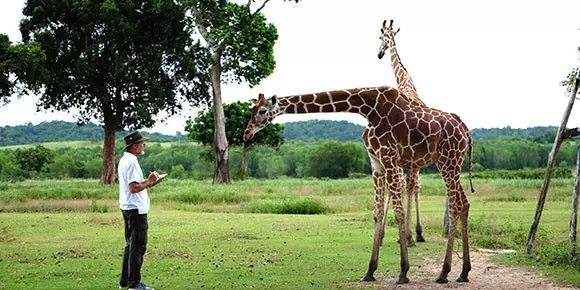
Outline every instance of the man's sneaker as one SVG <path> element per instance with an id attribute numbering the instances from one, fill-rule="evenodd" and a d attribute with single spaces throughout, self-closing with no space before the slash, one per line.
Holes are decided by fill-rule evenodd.
<path id="1" fill-rule="evenodd" d="M 132 290 L 155 290 L 155 289 L 148 286 L 141 282 L 139 283 L 134 287 L 130 288 L 127 289 Z"/>

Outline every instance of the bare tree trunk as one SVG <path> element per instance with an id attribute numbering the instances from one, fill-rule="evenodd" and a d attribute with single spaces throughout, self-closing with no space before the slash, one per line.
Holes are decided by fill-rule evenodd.
<path id="1" fill-rule="evenodd" d="M 107 125 L 105 123 L 105 134 L 103 150 L 103 164 L 101 173 L 100 184 L 111 184 L 115 183 L 117 177 L 116 172 L 116 167 L 115 160 L 116 162 L 115 145 L 115 126 Z"/>
<path id="2" fill-rule="evenodd" d="M 214 56 L 214 64 L 211 69 L 210 73 L 212 82 L 213 96 L 214 120 L 214 139 L 213 144 L 215 152 L 214 184 L 225 183 L 229 183 L 230 181 L 229 175 L 228 152 L 228 143 L 225 131 L 225 119 L 222 102 L 221 93 L 221 71 L 220 56 L 216 53 Z"/>
<path id="3" fill-rule="evenodd" d="M 526 245 L 526 253 L 531 254 L 534 244 L 535 238 L 541 217 L 551 179 L 552 174 L 555 170 L 558 152 L 561 144 L 563 141 L 563 137 L 567 124 L 580 84 L 580 69 L 577 73 L 571 92 L 569 102 L 567 106 L 550 154 L 549 157 L 545 176 L 541 190 L 534 218 L 531 226 Z"/>

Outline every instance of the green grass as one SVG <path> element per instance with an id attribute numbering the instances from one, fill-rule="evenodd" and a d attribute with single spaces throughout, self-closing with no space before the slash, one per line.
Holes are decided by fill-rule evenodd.
<path id="1" fill-rule="evenodd" d="M 159 289 L 185 289 L 189 288 L 326 289 L 348 288 L 363 275 L 367 268 L 372 244 L 373 226 L 373 182 L 369 179 L 326 180 L 302 179 L 248 180 L 227 185 L 212 185 L 211 181 L 167 180 L 149 191 L 152 201 L 148 255 L 145 259 L 144 280 Z M 0 269 L 0 289 L 40 288 L 45 289 L 115 289 L 123 245 L 122 219 L 116 202 L 118 185 L 101 185 L 95 180 L 29 180 L 15 183 L 0 183 Z M 534 255 L 530 258 L 522 254 L 539 193 L 540 180 L 475 180 L 476 193 L 470 193 L 470 238 L 472 247 L 517 249 L 518 254 L 498 257 L 498 262 L 516 264 L 538 269 L 558 282 L 580 287 L 579 258 L 567 256 L 568 230 L 573 179 L 556 179 L 552 183 L 537 237 Z M 422 180 L 421 208 L 426 243 L 410 250 L 411 265 L 420 265 L 423 256 L 442 257 L 444 244 L 441 239 L 444 198 L 443 183 L 438 175 L 423 175 Z M 387 232 L 376 277 L 382 281 L 397 276 L 399 265 L 397 237 L 391 210 Z"/>
<path id="2" fill-rule="evenodd" d="M 103 145 L 103 141 L 64 141 L 62 142 L 48 142 L 33 144 L 18 145 L 4 146 L 0 146 L 0 150 L 5 149 L 19 149 L 30 148 L 40 144 L 45 147 L 50 149 L 69 148 L 97 147 Z"/>

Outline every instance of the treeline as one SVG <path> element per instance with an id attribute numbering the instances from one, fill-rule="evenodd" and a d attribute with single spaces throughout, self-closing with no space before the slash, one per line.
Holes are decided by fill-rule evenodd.
<path id="1" fill-rule="evenodd" d="M 344 121 L 320 120 L 311 120 L 309 121 L 292 122 L 285 124 L 284 137 L 288 140 L 317 141 L 318 140 L 330 140 L 347 141 L 362 142 L 361 137 L 365 127 L 360 125 Z M 518 129 L 509 126 L 502 128 L 477 128 L 470 130 L 474 140 L 495 140 L 502 136 L 516 136 L 523 139 L 528 139 L 535 142 L 544 143 L 546 142 L 553 143 L 557 132 L 557 127 L 551 126 L 543 126 Z"/>
<path id="2" fill-rule="evenodd" d="M 0 127 L 0 146 L 19 145 L 49 142 L 70 141 L 102 141 L 104 137 L 103 127 L 90 123 L 80 126 L 73 122 L 53 121 L 45 122 L 35 125 L 30 124 L 25 125 Z M 345 121 L 317 120 L 284 123 L 283 137 L 288 141 L 299 140 L 306 142 L 310 141 L 327 140 L 362 142 L 361 135 L 365 127 Z M 524 129 L 515 129 L 508 126 L 504 128 L 476 129 L 471 130 L 474 140 L 495 140 L 502 136 L 514 136 L 540 143 L 553 143 L 556 133 L 557 127 L 532 127 Z M 149 133 L 145 131 L 146 135 L 159 142 L 174 141 L 187 141 L 187 135 L 176 132 L 176 135 L 167 135 L 156 133 Z M 115 137 L 119 140 L 128 132 L 118 132 Z"/>
<path id="3" fill-rule="evenodd" d="M 277 149 L 269 147 L 258 146 L 247 154 L 248 176 L 256 178 L 277 178 L 283 176 L 302 178 L 308 177 L 327 178 L 341 178 L 365 176 L 371 173 L 370 163 L 362 142 L 341 142 L 332 140 L 309 141 L 288 141 Z M 34 147 L 0 150 L 0 180 L 17 180 L 31 178 L 99 178 L 102 161 L 102 147 L 68 148 L 48 149 L 39 144 Z M 475 178 L 543 178 L 548 156 L 552 145 L 512 136 L 492 140 L 476 141 L 474 146 L 473 169 Z M 170 174 L 171 178 L 210 179 L 213 175 L 213 149 L 191 142 L 149 143 L 146 155 L 139 157 L 144 172 L 155 170 Z M 555 177 L 571 177 L 576 158 L 578 141 L 568 141 L 562 144 L 558 158 L 559 170 Z M 230 158 L 230 171 L 233 179 L 242 178 L 241 157 L 242 147 L 232 147 L 229 152 Z M 438 172 L 435 166 L 422 169 L 423 174 Z M 123 154 L 123 147 L 119 141 L 117 148 L 117 161 Z M 467 170 L 467 158 L 463 170 Z"/>
<path id="4" fill-rule="evenodd" d="M 36 125 L 29 123 L 25 125 L 0 127 L 0 146 L 20 145 L 50 142 L 77 141 L 97 141 L 102 142 L 104 139 L 104 132 L 103 127 L 90 123 L 80 126 L 73 122 L 57 121 L 43 122 Z M 156 133 L 152 133 L 146 132 L 145 134 L 154 139 L 161 142 L 170 141 L 183 141 L 187 139 L 187 135 L 176 132 L 176 135 L 167 135 Z M 121 139 L 129 133 L 122 131 L 116 133 L 116 138 Z"/>

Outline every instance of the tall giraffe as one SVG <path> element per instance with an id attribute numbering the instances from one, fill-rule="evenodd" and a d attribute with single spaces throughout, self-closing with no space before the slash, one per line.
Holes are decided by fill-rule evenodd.
<path id="1" fill-rule="evenodd" d="M 391 55 L 391 64 L 397 84 L 397 89 L 404 94 L 408 96 L 411 101 L 418 106 L 427 108 L 427 105 L 420 99 L 412 78 L 403 64 L 398 53 L 395 41 L 395 35 L 401 30 L 394 31 L 392 24 L 394 23 L 391 19 L 388 28 L 386 25 L 386 20 L 384 20 L 381 29 L 381 44 L 379 49 L 378 58 L 381 60 L 388 48 Z M 415 200 L 416 224 L 415 230 L 417 242 L 426 242 L 422 235 L 423 229 L 420 217 L 419 200 L 419 194 L 421 185 L 419 175 L 419 168 L 408 168 L 406 179 L 407 201 L 407 214 L 406 218 L 407 234 L 407 243 L 410 247 L 415 245 L 412 234 L 411 226 L 412 224 L 412 214 L 411 216 L 413 196 Z M 388 202 L 385 212 L 385 217 L 388 211 Z M 386 223 L 386 219 L 382 222 Z"/>
<path id="2" fill-rule="evenodd" d="M 460 182 L 462 163 L 468 148 L 472 148 L 472 139 L 467 127 L 456 114 L 414 105 L 409 98 L 391 86 L 331 91 L 278 98 L 274 96 L 267 100 L 261 93 L 253 108 L 251 116 L 244 133 L 244 141 L 250 140 L 254 134 L 280 115 L 285 114 L 348 112 L 360 114 L 368 120 L 368 125 L 362 136 L 372 164 L 375 197 L 374 214 L 375 227 L 372 253 L 367 272 L 360 281 L 375 281 L 374 274 L 378 266 L 379 249 L 384 236 L 385 190 L 387 185 L 389 198 L 392 199 L 399 235 L 401 267 L 399 277 L 395 283 L 408 283 L 407 273 L 409 269 L 405 222 L 402 196 L 405 186 L 402 168 L 422 168 L 435 163 L 444 179 L 449 200 L 450 230 L 454 233 L 460 216 L 463 248 L 463 267 L 457 282 L 468 282 L 468 274 L 471 268 L 469 253 L 468 232 L 468 223 L 469 203 Z M 442 269 L 435 282 L 440 283 L 448 283 L 447 276 L 451 269 L 452 254 L 455 235 L 448 235 L 447 247 Z M 471 165 L 469 179 L 471 184 Z"/>

